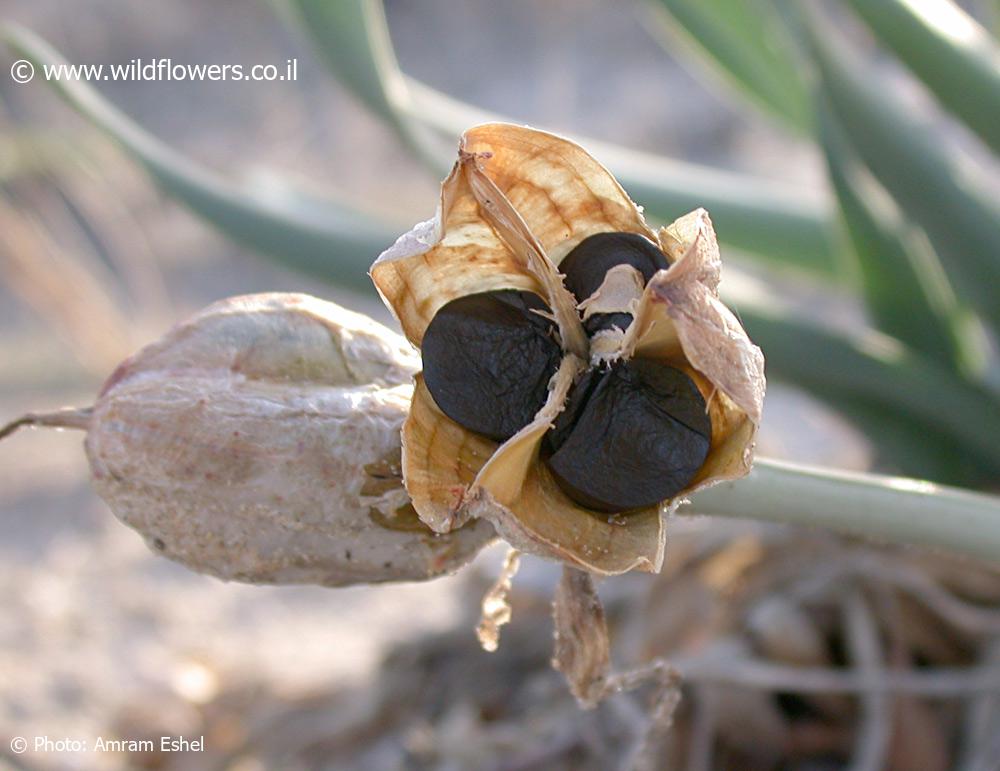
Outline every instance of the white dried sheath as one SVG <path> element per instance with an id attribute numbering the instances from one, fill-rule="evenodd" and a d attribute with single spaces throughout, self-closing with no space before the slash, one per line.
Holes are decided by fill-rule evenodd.
<path id="1" fill-rule="evenodd" d="M 333 586 L 364 582 L 422 580 L 459 568 L 495 537 L 490 525 L 479 521 L 448 535 L 435 534 L 416 517 L 400 480 L 399 434 L 410 405 L 412 376 L 420 362 L 404 339 L 366 317 L 309 296 L 276 293 L 233 298 L 218 302 L 125 361 L 108 380 L 88 414 L 86 448 L 96 488 L 120 520 L 136 529 L 156 551 L 189 567 L 227 579 L 261 583 L 312 583 Z"/>

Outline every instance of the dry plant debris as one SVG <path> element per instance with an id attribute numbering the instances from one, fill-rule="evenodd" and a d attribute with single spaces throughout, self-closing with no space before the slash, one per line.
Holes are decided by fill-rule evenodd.
<path id="1" fill-rule="evenodd" d="M 487 769 L 491 771 L 596 771 L 637 768 L 689 771 L 810 771 L 855 768 L 913 771 L 995 768 L 1000 721 L 1000 571 L 977 564 L 784 527 L 715 522 L 710 527 L 679 521 L 673 529 L 666 572 L 658 577 L 631 576 L 603 582 L 607 629 L 616 641 L 617 660 L 640 668 L 663 657 L 679 675 L 675 698 L 659 701 L 673 722 L 669 732 L 657 731 L 653 705 L 660 697 L 662 680 L 646 679 L 636 692 L 610 694 L 593 709 L 581 711 L 551 664 L 550 583 L 521 580 L 509 597 L 519 621 L 505 630 L 504 644 L 486 660 L 466 628 L 405 642 L 389 654 L 376 678 L 355 690 L 323 689 L 297 697 L 242 683 L 224 686 L 215 700 L 196 709 L 214 756 L 197 759 L 160 758 L 155 768 L 240 768 L 244 762 L 267 768 Z M 601 673 L 605 665 L 597 654 L 580 670 Z M 556 593 L 587 580 L 577 571 Z M 470 584 L 470 601 L 485 587 Z"/>

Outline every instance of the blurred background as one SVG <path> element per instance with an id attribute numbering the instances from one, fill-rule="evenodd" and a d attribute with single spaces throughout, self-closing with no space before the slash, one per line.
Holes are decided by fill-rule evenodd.
<path id="1" fill-rule="evenodd" d="M 779 0 L 468 2 L 321 2 L 4 0 L 0 116 L 0 423 L 27 411 L 88 404 L 118 361 L 213 299 L 256 291 L 305 291 L 392 323 L 363 271 L 394 237 L 432 214 L 458 131 L 490 114 L 583 138 L 657 223 L 705 205 L 723 241 L 724 293 L 768 358 L 769 391 L 760 454 L 845 469 L 885 471 L 996 491 L 1000 474 L 996 281 L 1000 272 L 996 115 L 1000 102 L 996 3 L 900 0 L 791 5 Z M 496 574 L 504 549 L 490 549 L 462 574 L 426 584 L 338 589 L 228 585 L 156 558 L 92 493 L 79 435 L 34 430 L 0 444 L 0 735 L 0 763 L 15 768 L 527 768 L 621 768 L 642 737 L 644 695 L 617 697 L 593 713 L 580 712 L 550 668 L 549 600 L 558 570 L 529 557 L 515 586 L 513 619 L 495 655 L 479 651 L 473 632 L 480 597 Z M 685 519 L 675 523 L 664 576 L 628 576 L 602 585 L 622 665 L 661 654 L 691 663 L 676 728 L 657 745 L 658 767 L 698 769 L 1000 769 L 998 689 L 974 673 L 1000 656 L 1000 574 L 986 566 L 781 527 Z M 169 58 L 178 63 L 298 64 L 295 82 L 15 82 L 7 73 L 14 60 L 50 61 L 56 55 L 24 30 L 41 36 L 74 65 Z M 135 737 L 205 734 L 207 751 L 183 754 L 6 753 L 7 736 Z M 847 672 L 884 667 L 913 676 L 901 692 L 867 692 Z M 734 659 L 782 665 L 766 674 L 714 664 Z M 796 676 L 795 666 L 833 674 L 819 682 Z"/>

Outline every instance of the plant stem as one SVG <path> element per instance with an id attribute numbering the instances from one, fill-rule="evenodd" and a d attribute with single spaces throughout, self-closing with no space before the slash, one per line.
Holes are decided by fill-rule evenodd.
<path id="1" fill-rule="evenodd" d="M 53 412 L 41 414 L 29 413 L 5 425 L 0 426 L 0 440 L 10 436 L 21 428 L 31 426 L 40 426 L 67 429 L 88 430 L 92 410 L 91 406 L 86 408 L 67 408 Z"/>
<path id="2" fill-rule="evenodd" d="M 840 532 L 900 543 L 942 549 L 1000 564 L 1000 498 L 907 478 L 827 470 L 759 458 L 745 479 L 723 483 L 692 495 L 690 505 L 679 510 L 681 514 L 719 516 L 822 527 Z"/>

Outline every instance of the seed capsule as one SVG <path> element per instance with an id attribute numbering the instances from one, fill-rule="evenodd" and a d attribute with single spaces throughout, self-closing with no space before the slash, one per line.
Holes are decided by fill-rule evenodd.
<path id="1" fill-rule="evenodd" d="M 396 315 L 408 340 L 422 351 L 424 375 L 417 377 L 411 409 L 402 432 L 404 481 L 418 516 L 436 531 L 447 532 L 473 518 L 486 518 L 513 547 L 607 576 L 635 569 L 658 571 L 664 554 L 666 515 L 690 493 L 749 472 L 765 387 L 762 356 L 718 296 L 721 262 L 709 214 L 698 209 L 655 232 L 608 171 L 581 147 L 561 137 L 520 126 L 487 123 L 463 133 L 455 166 L 442 185 L 437 215 L 399 238 L 373 265 L 370 273 L 381 295 Z M 542 299 L 554 324 L 538 335 L 537 319 L 506 324 L 495 308 L 466 318 L 452 311 L 502 289 L 526 291 Z M 595 511 L 629 513 L 621 519 L 595 515 Z M 519 410 L 507 397 L 523 400 Z"/>
<path id="2" fill-rule="evenodd" d="M 11 425 L 52 425 L 86 429 L 85 445 L 95 487 L 118 518 L 139 532 L 154 551 L 195 569 L 226 579 L 260 583 L 313 583 L 331 586 L 399 580 L 423 580 L 461 567 L 495 536 L 487 522 L 474 522 L 445 536 L 434 533 L 414 515 L 401 480 L 399 431 L 409 410 L 417 359 L 404 339 L 366 317 L 308 296 L 277 293 L 234 298 L 217 303 L 126 360 L 109 378 L 92 408 L 47 416 L 30 416 Z"/>
<path id="3" fill-rule="evenodd" d="M 656 361 L 634 360 L 615 364 L 606 370 L 590 370 L 577 385 L 548 440 L 553 454 L 545 461 L 562 490 L 580 505 L 599 511 L 613 513 L 649 506 L 670 498 L 686 487 L 703 465 L 710 446 L 711 426 L 704 400 L 694 383 L 681 371 Z"/>
<path id="4" fill-rule="evenodd" d="M 545 443 L 552 453 L 547 463 L 561 489 L 580 505 L 596 511 L 617 513 L 653 505 L 684 489 L 704 463 L 711 436 L 711 422 L 698 388 L 684 373 L 659 362 L 639 360 L 586 371 Z M 450 301 L 439 309 L 423 334 L 422 353 L 424 383 L 440 410 L 463 427 L 496 441 L 505 441 L 529 424 L 545 403 L 550 380 L 558 367 L 562 354 L 549 307 L 534 293 L 510 289 L 471 294 Z M 577 298 L 586 299 L 602 288 L 611 269 L 623 264 L 636 269 L 645 283 L 667 262 L 665 256 L 650 241 L 634 233 L 601 233 L 585 239 L 563 260 L 564 282 Z M 612 327 L 624 332 L 634 319 L 629 312 L 601 312 L 584 319 L 584 329 L 590 336 Z M 641 294 L 642 285 L 625 275 L 623 286 Z"/>
<path id="5" fill-rule="evenodd" d="M 450 302 L 437 312 L 424 334 L 422 350 L 425 383 L 438 407 L 453 420 L 468 429 L 498 441 L 506 440 L 529 422 L 545 402 L 549 382 L 559 365 L 561 351 L 555 335 L 555 324 L 543 314 L 551 314 L 548 306 L 534 293 L 515 290 L 501 290 L 464 296 Z"/>

